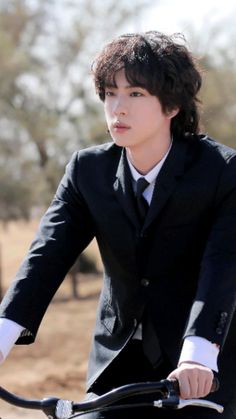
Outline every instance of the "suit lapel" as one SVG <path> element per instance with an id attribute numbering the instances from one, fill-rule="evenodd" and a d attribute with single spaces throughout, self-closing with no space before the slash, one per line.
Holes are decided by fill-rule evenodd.
<path id="1" fill-rule="evenodd" d="M 156 180 L 152 199 L 151 204 L 144 223 L 143 230 L 147 228 L 156 218 L 162 209 L 173 192 L 177 184 L 179 178 L 183 174 L 184 170 L 186 154 L 187 145 L 187 141 L 183 142 L 179 141 L 173 141 L 173 144 L 169 154 Z"/>
<path id="2" fill-rule="evenodd" d="M 136 206 L 135 201 L 132 184 L 132 179 L 129 167 L 127 161 L 125 153 L 125 149 L 122 149 L 122 152 L 116 174 L 116 179 L 113 186 L 116 196 L 129 219 L 136 228 L 140 228 L 140 225 L 136 210 Z"/>
<path id="3" fill-rule="evenodd" d="M 186 141 L 173 141 L 173 144 L 169 154 L 156 180 L 152 200 L 143 228 L 144 231 L 156 218 L 164 206 L 175 189 L 179 178 L 181 177 L 184 172 L 186 153 L 188 142 Z M 136 210 L 136 205 L 133 191 L 131 173 L 127 161 L 125 153 L 125 149 L 123 148 L 116 174 L 116 179 L 113 186 L 116 196 L 132 224 L 138 229 L 140 229 L 140 224 Z"/>

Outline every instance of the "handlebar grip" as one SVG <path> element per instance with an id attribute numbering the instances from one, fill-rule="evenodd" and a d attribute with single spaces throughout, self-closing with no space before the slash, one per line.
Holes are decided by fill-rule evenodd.
<path id="1" fill-rule="evenodd" d="M 220 386 L 220 383 L 218 378 L 216 377 L 214 377 L 213 380 L 211 390 L 210 392 L 212 393 L 218 391 Z"/>
<path id="2" fill-rule="evenodd" d="M 212 386 L 210 392 L 211 393 L 218 391 L 218 390 L 220 386 L 220 385 L 219 381 L 217 377 L 214 377 L 212 382 Z M 178 394 L 180 393 L 179 389 L 179 385 L 178 380 L 174 379 L 173 382 L 173 387 L 176 393 Z"/>

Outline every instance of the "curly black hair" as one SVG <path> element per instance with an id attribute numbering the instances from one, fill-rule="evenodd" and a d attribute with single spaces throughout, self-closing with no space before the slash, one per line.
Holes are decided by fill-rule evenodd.
<path id="1" fill-rule="evenodd" d="M 179 109 L 178 114 L 171 120 L 171 130 L 175 138 L 188 134 L 195 134 L 199 133 L 199 102 L 197 95 L 201 87 L 202 81 L 200 68 L 196 59 L 185 45 L 184 35 L 176 34 L 169 36 L 157 31 L 149 31 L 142 33 L 124 34 L 107 44 L 95 60 L 92 67 L 96 91 L 103 102 L 105 98 L 105 86 L 115 86 L 115 75 L 119 70 L 124 69 L 128 82 L 133 86 L 140 86 L 144 88 L 151 94 L 156 96 L 160 101 L 163 112 L 169 112 L 177 108 Z"/>

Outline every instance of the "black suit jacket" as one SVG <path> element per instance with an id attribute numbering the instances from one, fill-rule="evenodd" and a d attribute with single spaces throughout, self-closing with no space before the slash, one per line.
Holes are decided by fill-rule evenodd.
<path id="1" fill-rule="evenodd" d="M 123 348 L 134 332 L 146 305 L 150 308 L 161 347 L 175 366 L 179 356 L 183 337 L 189 335 L 201 336 L 223 347 L 234 314 L 236 274 L 236 160 L 235 151 L 217 143 L 207 137 L 199 136 L 175 141 L 157 179 L 150 208 L 143 227 L 141 227 L 136 213 L 131 182 L 131 177 L 123 149 L 111 143 L 85 149 L 73 155 L 51 205 L 42 220 L 36 237 L 14 281 L 1 304 L 1 315 L 16 321 L 27 328 L 17 343 L 28 343 L 33 341 L 48 304 L 79 253 L 96 237 L 104 266 L 104 284 L 101 293 L 88 374 L 88 388 Z M 235 333 L 231 326 L 229 337 L 221 356 L 220 365 L 226 359 L 235 374 L 236 342 Z"/>

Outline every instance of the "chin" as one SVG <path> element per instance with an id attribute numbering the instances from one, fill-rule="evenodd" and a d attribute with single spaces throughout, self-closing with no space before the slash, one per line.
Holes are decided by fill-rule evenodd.
<path id="1" fill-rule="evenodd" d="M 128 142 L 121 138 L 114 138 L 114 136 L 112 136 L 112 139 L 117 146 L 124 147 L 128 145 Z"/>

